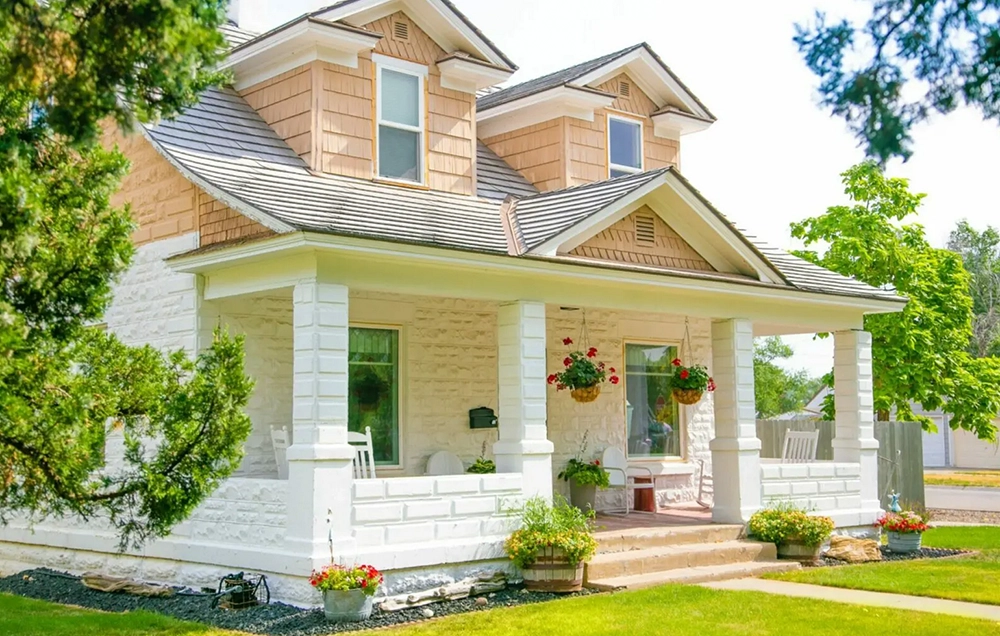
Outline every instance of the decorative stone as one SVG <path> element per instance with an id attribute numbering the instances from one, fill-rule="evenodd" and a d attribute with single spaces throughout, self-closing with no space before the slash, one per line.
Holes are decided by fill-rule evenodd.
<path id="1" fill-rule="evenodd" d="M 424 608 L 421 612 L 424 618 L 432 618 L 434 615 L 434 611 L 428 608 Z"/>
<path id="2" fill-rule="evenodd" d="M 476 597 L 475 602 L 476 606 L 481 607 L 485 607 L 488 603 L 488 599 L 484 597 Z"/>
<path id="3" fill-rule="evenodd" d="M 860 539 L 844 536 L 832 536 L 830 542 L 830 547 L 824 556 L 850 563 L 860 563 L 883 560 L 878 542 L 874 540 Z"/>

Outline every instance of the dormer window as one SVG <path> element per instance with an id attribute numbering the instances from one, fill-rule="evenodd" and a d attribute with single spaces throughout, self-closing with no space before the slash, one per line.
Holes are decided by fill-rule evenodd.
<path id="1" fill-rule="evenodd" d="M 377 174 L 381 178 L 419 183 L 423 183 L 425 137 L 424 132 L 425 124 L 424 87 L 427 71 L 427 67 L 379 55 L 376 60 L 377 70 Z"/>
<path id="2" fill-rule="evenodd" d="M 608 114 L 608 137 L 609 173 L 611 178 L 642 172 L 643 151 L 642 146 L 642 122 L 635 120 Z"/>

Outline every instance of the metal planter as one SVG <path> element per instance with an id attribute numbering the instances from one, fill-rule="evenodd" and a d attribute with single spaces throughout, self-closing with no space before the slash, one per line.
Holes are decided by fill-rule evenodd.
<path id="1" fill-rule="evenodd" d="M 323 592 L 325 617 L 330 621 L 336 623 L 365 621 L 371 616 L 373 608 L 373 597 L 365 594 L 361 589 L 344 591 L 338 590 L 327 590 Z"/>

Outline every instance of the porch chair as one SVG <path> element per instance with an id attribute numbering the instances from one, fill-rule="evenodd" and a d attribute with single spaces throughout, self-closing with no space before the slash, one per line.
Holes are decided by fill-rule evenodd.
<path id="1" fill-rule="evenodd" d="M 356 448 L 356 452 L 353 464 L 354 479 L 375 479 L 376 477 L 372 439 L 370 427 L 365 427 L 365 433 L 348 432 L 348 443 Z"/>
<path id="2" fill-rule="evenodd" d="M 448 451 L 441 450 L 432 454 L 428 460 L 425 475 L 430 476 L 460 475 L 465 473 L 465 468 L 461 460 L 454 454 Z"/>
<path id="3" fill-rule="evenodd" d="M 270 432 L 277 470 L 279 479 L 286 480 L 288 477 L 287 450 L 290 445 L 289 433 L 287 427 L 284 426 L 279 429 L 272 428 Z"/>
<path id="4" fill-rule="evenodd" d="M 699 488 L 696 503 L 703 508 L 709 509 L 713 506 L 709 501 L 714 499 L 714 484 L 713 477 L 711 473 L 706 472 L 706 462 L 703 460 L 699 460 Z"/>
<path id="5" fill-rule="evenodd" d="M 803 463 L 814 462 L 816 459 L 818 443 L 819 431 L 786 431 L 781 459 L 782 463 Z"/>
<path id="6" fill-rule="evenodd" d="M 603 469 L 608 473 L 611 489 L 621 489 L 624 494 L 625 503 L 624 508 L 625 517 L 630 513 L 629 496 L 630 491 L 649 489 L 653 491 L 655 498 L 655 480 L 653 474 L 648 468 L 642 467 L 633 468 L 633 470 L 643 470 L 648 473 L 649 483 L 634 483 L 635 476 L 629 474 L 629 467 L 624 453 L 618 447 L 607 447 L 602 456 Z"/>

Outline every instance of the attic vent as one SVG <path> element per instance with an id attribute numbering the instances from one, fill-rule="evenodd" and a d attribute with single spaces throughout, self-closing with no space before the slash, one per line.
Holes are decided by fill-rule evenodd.
<path id="1" fill-rule="evenodd" d="M 653 217 L 649 216 L 637 215 L 634 219 L 636 242 L 638 245 L 651 246 L 655 246 L 655 222 Z"/>
<path id="2" fill-rule="evenodd" d="M 409 41 L 409 26 L 407 22 L 401 21 L 393 21 L 393 38 L 399 41 Z"/>
<path id="3" fill-rule="evenodd" d="M 630 97 L 631 90 L 631 86 L 630 82 L 623 80 L 619 82 L 619 95 L 623 97 Z"/>

